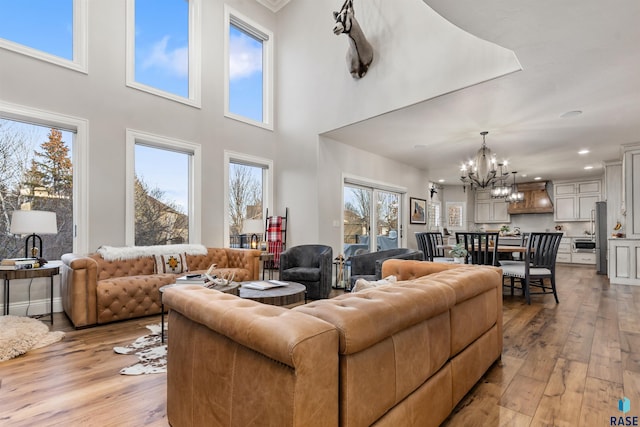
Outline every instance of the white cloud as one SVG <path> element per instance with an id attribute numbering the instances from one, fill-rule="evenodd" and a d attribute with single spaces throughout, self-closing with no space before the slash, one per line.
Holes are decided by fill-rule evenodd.
<path id="1" fill-rule="evenodd" d="M 234 37 L 232 36 L 229 41 L 230 45 L 229 71 L 231 80 L 248 77 L 257 72 L 262 71 L 262 51 L 261 46 L 251 45 L 246 37 Z"/>
<path id="2" fill-rule="evenodd" d="M 170 36 L 165 36 L 158 42 L 154 44 L 148 57 L 142 62 L 142 66 L 144 69 L 153 68 L 160 68 L 177 77 L 188 77 L 188 46 L 181 47 L 168 51 L 167 46 Z"/>

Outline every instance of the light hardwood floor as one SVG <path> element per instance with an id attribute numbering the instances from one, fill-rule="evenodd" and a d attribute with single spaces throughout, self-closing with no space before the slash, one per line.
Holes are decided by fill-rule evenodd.
<path id="1" fill-rule="evenodd" d="M 605 277 L 596 275 L 593 268 L 560 266 L 558 272 L 560 305 L 556 305 L 552 296 L 534 296 L 530 306 L 525 305 L 521 296 L 504 295 L 504 348 L 502 360 L 494 365 L 457 407 L 444 426 L 609 426 L 609 417 L 621 415 L 617 410 L 617 400 L 625 395 L 631 402 L 631 416 L 640 414 L 640 287 L 611 285 Z M 145 325 L 160 322 L 160 316 L 74 331 L 63 314 L 56 314 L 54 329 L 69 332 L 63 341 L 0 364 L 0 426 L 167 426 L 165 409 L 166 393 L 166 376 L 161 374 L 134 377 L 118 375 L 120 369 L 135 362 L 135 356 L 113 354 L 113 347 L 126 344 L 147 332 Z"/>

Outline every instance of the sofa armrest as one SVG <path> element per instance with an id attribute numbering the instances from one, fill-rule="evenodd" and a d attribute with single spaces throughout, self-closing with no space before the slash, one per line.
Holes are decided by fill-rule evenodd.
<path id="1" fill-rule="evenodd" d="M 167 416 L 171 425 L 213 425 L 212 420 L 223 419 L 229 424 L 244 425 L 258 424 L 264 425 L 315 426 L 338 426 L 338 334 L 335 327 L 317 318 L 283 308 L 264 304 L 197 286 L 186 285 L 167 289 L 163 296 L 164 305 L 170 309 L 169 324 L 167 390 Z M 237 404 L 236 397 L 243 401 L 242 405 Z"/>
<path id="2" fill-rule="evenodd" d="M 225 248 L 228 263 L 227 268 L 240 268 L 248 270 L 250 274 L 250 278 L 247 280 L 258 280 L 260 267 L 259 263 L 261 251 L 252 249 L 239 249 Z"/>
<path id="3" fill-rule="evenodd" d="M 97 294 L 96 290 L 97 286 L 97 262 L 92 258 L 71 253 L 62 255 L 61 281 L 60 290 L 63 308 L 68 317 L 76 328 L 92 325 L 97 323 Z"/>

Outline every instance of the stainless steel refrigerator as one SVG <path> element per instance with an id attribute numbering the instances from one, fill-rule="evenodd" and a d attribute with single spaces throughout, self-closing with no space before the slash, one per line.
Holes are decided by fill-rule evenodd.
<path id="1" fill-rule="evenodd" d="M 608 236 L 607 223 L 606 202 L 595 202 L 594 219 L 595 250 L 596 256 L 596 269 L 598 274 L 607 274 L 607 248 Z"/>

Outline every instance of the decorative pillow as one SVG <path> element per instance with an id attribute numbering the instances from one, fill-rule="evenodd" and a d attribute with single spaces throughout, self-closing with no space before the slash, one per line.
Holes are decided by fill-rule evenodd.
<path id="1" fill-rule="evenodd" d="M 368 281 L 361 278 L 357 280 L 351 292 L 355 292 L 360 291 L 364 289 L 374 288 L 379 286 L 397 282 L 397 277 L 392 275 L 377 281 Z"/>
<path id="2" fill-rule="evenodd" d="M 172 254 L 154 255 L 155 259 L 155 267 L 156 273 L 171 273 L 178 274 L 187 272 L 188 268 L 186 262 L 186 256 L 183 252 L 178 254 Z"/>

